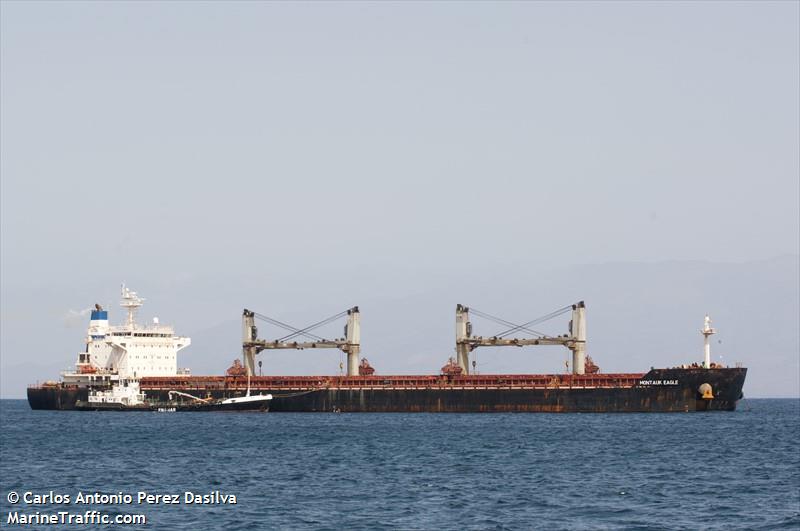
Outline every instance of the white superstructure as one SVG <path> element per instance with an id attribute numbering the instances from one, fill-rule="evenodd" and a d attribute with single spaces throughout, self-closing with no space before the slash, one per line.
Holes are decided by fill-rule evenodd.
<path id="1" fill-rule="evenodd" d="M 79 353 L 75 371 L 69 371 L 62 374 L 65 383 L 84 385 L 105 384 L 122 380 L 136 380 L 143 377 L 154 376 L 169 376 L 178 374 L 177 352 L 192 344 L 190 338 L 176 335 L 172 326 L 159 324 L 158 318 L 153 318 L 152 324 L 141 325 L 136 322 L 136 313 L 145 300 L 123 285 L 121 306 L 127 310 L 127 318 L 123 325 L 115 326 L 109 325 L 108 312 L 97 304 L 92 312 L 86 339 L 84 352 Z"/>

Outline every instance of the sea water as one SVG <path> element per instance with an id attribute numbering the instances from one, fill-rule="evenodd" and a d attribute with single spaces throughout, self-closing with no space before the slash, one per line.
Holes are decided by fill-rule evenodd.
<path id="1" fill-rule="evenodd" d="M 10 528 L 9 515 L 80 514 L 95 511 L 111 517 L 141 513 L 147 520 L 143 526 L 63 524 L 32 526 L 38 529 L 420 529 L 525 529 L 610 528 L 645 529 L 800 529 L 800 400 L 742 400 L 736 412 L 652 414 L 376 414 L 196 413 L 31 411 L 24 400 L 0 400 L 0 472 L 3 528 Z M 8 502 L 11 492 L 41 503 Z"/>

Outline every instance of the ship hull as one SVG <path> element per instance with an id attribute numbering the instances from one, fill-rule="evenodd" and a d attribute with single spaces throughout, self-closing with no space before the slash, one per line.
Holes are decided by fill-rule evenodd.
<path id="1" fill-rule="evenodd" d="M 78 400 L 72 409 L 80 411 L 106 411 L 129 412 L 173 411 L 184 412 L 211 412 L 216 411 L 231 412 L 236 411 L 241 412 L 248 411 L 269 412 L 269 401 L 244 403 L 220 404 L 222 403 L 197 404 L 174 402 L 163 402 L 151 401 L 145 404 L 129 405 L 118 403 L 101 403 Z"/>
<path id="2" fill-rule="evenodd" d="M 513 385 L 512 377 L 452 378 L 432 377 L 424 387 L 411 377 L 401 377 L 412 385 L 392 385 L 392 377 L 379 377 L 354 381 L 338 377 L 313 377 L 319 381 L 314 385 L 300 385 L 284 381 L 275 386 L 275 378 L 254 378 L 254 391 L 273 394 L 268 410 L 275 412 L 537 412 L 564 413 L 669 412 L 734 411 L 741 395 L 747 369 L 656 369 L 642 375 L 625 375 L 631 385 L 614 385 L 613 375 L 595 386 L 597 379 L 562 377 L 553 386 L 529 387 Z M 142 390 L 150 402 L 163 404 L 169 402 L 169 391 L 178 390 L 218 400 L 243 395 L 242 382 L 237 379 L 223 378 L 212 381 L 201 377 L 179 381 L 160 379 L 142 380 Z M 83 390 L 60 388 L 28 388 L 28 398 L 32 409 L 74 409 Z M 712 396 L 703 397 L 700 387 L 705 382 L 711 386 Z M 552 374 L 520 381 L 553 381 Z"/>
<path id="3" fill-rule="evenodd" d="M 105 402 L 90 402 L 82 400 L 78 400 L 73 409 L 80 411 L 115 411 L 122 412 L 145 411 L 153 411 L 154 407 L 148 404 L 134 405 L 127 405 L 119 403 Z"/>
<path id="4" fill-rule="evenodd" d="M 27 393 L 27 399 L 32 410 L 74 410 L 79 401 L 88 401 L 88 389 L 84 388 L 63 386 L 47 385 L 48 386 L 33 386 L 28 388 Z"/>
<path id="5" fill-rule="evenodd" d="M 186 404 L 175 406 L 163 406 L 166 407 L 175 407 L 176 411 L 190 412 L 193 411 L 201 412 L 220 411 L 234 412 L 235 411 L 241 412 L 248 411 L 253 412 L 255 411 L 266 412 L 270 410 L 270 405 L 268 401 L 254 403 L 214 404 L 192 405 Z"/>

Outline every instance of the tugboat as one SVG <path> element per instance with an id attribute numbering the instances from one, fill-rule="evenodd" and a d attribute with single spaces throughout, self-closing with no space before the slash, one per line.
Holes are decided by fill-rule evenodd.
<path id="1" fill-rule="evenodd" d="M 87 400 L 78 400 L 75 405 L 75 409 L 84 411 L 88 410 L 93 411 L 110 410 L 115 411 L 149 411 L 153 407 L 145 401 L 145 394 L 141 392 L 138 381 L 133 379 L 121 378 L 108 388 L 104 389 L 90 389 Z"/>

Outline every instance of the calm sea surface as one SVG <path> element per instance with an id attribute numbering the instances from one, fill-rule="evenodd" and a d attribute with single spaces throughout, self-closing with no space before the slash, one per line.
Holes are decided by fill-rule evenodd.
<path id="1" fill-rule="evenodd" d="M 492 529 L 573 528 L 693 529 L 711 528 L 800 529 L 800 400 L 749 400 L 743 400 L 735 413 L 661 414 L 354 414 L 134 413 L 30 411 L 26 401 L 0 400 L 0 476 L 3 529 L 10 510 L 28 514 L 97 509 L 107 514 L 138 513 L 146 515 L 149 529 Z M 74 496 L 79 492 L 128 493 L 146 492 L 171 494 L 220 492 L 237 495 L 238 505 L 10 505 L 8 492 L 52 492 Z M 87 529 L 76 525 L 33 528 Z"/>

